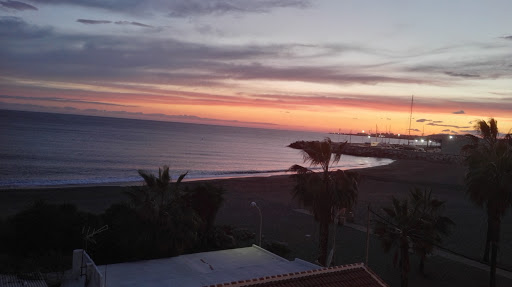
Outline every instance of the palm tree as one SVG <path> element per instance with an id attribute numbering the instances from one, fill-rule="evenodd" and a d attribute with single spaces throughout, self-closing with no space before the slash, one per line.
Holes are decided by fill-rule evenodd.
<path id="1" fill-rule="evenodd" d="M 400 200 L 392 196 L 392 204 L 391 208 L 382 208 L 388 218 L 376 221 L 374 232 L 380 238 L 385 251 L 388 252 L 392 249 L 395 249 L 393 263 L 400 266 L 401 287 L 408 287 L 408 274 L 410 270 L 409 250 L 412 248 L 420 258 L 420 270 L 423 274 L 424 262 L 427 254 L 431 253 L 435 244 L 441 244 L 441 235 L 448 235 L 448 227 L 454 223 L 447 217 L 441 216 L 440 212 L 442 209 L 444 202 L 431 198 L 431 191 L 426 189 L 422 191 L 418 188 L 415 188 L 410 191 L 409 198 Z"/>
<path id="2" fill-rule="evenodd" d="M 294 197 L 306 208 L 310 210 L 315 218 L 319 223 L 319 246 L 320 254 L 318 259 L 319 263 L 325 266 L 329 265 L 329 225 L 335 221 L 343 209 L 352 208 L 357 199 L 359 177 L 357 173 L 339 170 L 331 171 L 330 167 L 339 162 L 341 158 L 342 152 L 346 144 L 333 144 L 329 138 L 322 141 L 298 141 L 287 146 L 302 151 L 304 163 L 309 163 L 312 167 L 317 166 L 321 166 L 322 172 L 318 173 L 306 167 L 295 165 L 291 166 L 289 170 L 295 173 L 293 176 L 296 181 L 296 185 L 293 191 Z"/>
<path id="3" fill-rule="evenodd" d="M 432 197 L 432 189 L 426 189 L 422 190 L 416 187 L 411 190 L 410 196 L 412 205 L 419 207 L 420 220 L 422 221 L 422 227 L 418 233 L 418 238 L 414 241 L 413 248 L 415 252 L 420 258 L 420 272 L 424 275 L 424 266 L 427 255 L 431 254 L 435 245 L 440 245 L 442 241 L 441 236 L 449 235 L 450 231 L 450 227 L 454 225 L 454 222 L 449 218 L 441 215 L 444 207 L 444 202 Z"/>
<path id="4" fill-rule="evenodd" d="M 512 143 L 508 134 L 503 140 L 498 139 L 498 133 L 497 121 L 492 118 L 487 122 L 481 119 L 476 123 L 475 127 L 479 132 L 481 139 L 473 137 L 473 144 L 465 146 L 464 150 L 468 152 L 465 162 L 467 166 L 467 172 L 465 176 L 466 190 L 465 190 L 471 201 L 480 207 L 486 209 L 488 227 L 486 241 L 486 247 L 484 253 L 483 260 L 489 262 L 489 252 L 491 256 L 490 286 L 495 286 L 495 279 L 497 252 L 500 236 L 501 219 L 512 203 Z"/>
<path id="5" fill-rule="evenodd" d="M 217 214 L 224 201 L 224 197 L 225 189 L 221 187 L 213 185 L 209 183 L 205 183 L 197 185 L 192 188 L 186 187 L 183 196 L 184 200 L 189 208 L 195 211 L 201 221 L 199 231 L 199 235 L 202 246 L 199 248 L 209 248 L 208 243 L 209 245 L 214 237 L 214 225 Z"/>
<path id="6" fill-rule="evenodd" d="M 142 232 L 141 236 L 146 245 L 151 251 L 149 256 L 170 256 L 183 253 L 196 239 L 199 218 L 192 208 L 188 207 L 184 199 L 183 193 L 180 188 L 180 184 L 187 173 L 181 174 L 173 185 L 169 172 L 169 167 L 165 166 L 159 169 L 158 177 L 146 171 L 138 170 L 139 174 L 144 180 L 144 186 L 135 188 L 131 191 L 127 193 L 130 198 L 130 205 L 144 221 L 146 232 Z"/>

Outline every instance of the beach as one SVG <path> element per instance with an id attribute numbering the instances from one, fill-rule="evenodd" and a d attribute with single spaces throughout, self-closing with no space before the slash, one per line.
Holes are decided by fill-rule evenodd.
<path id="1" fill-rule="evenodd" d="M 416 160 L 396 160 L 393 164 L 356 170 L 362 175 L 357 206 L 354 211 L 355 224 L 362 227 L 366 225 L 368 203 L 377 214 L 382 207 L 390 204 L 391 196 L 405 197 L 411 187 L 432 188 L 432 195 L 446 202 L 445 215 L 451 218 L 456 224 L 451 235 L 443 240 L 443 246 L 447 249 L 478 260 L 482 255 L 485 241 L 486 221 L 485 212 L 468 201 L 464 193 L 464 167 L 453 163 L 445 163 Z M 250 207 L 250 203 L 254 201 L 260 207 L 263 219 L 263 235 L 265 239 L 279 241 L 287 244 L 291 251 L 289 259 L 299 258 L 314 262 L 317 254 L 317 238 L 318 228 L 312 216 L 300 212 L 300 207 L 290 194 L 295 182 L 287 175 L 266 177 L 250 177 L 208 180 L 208 182 L 222 186 L 226 190 L 224 203 L 217 216 L 216 225 L 230 225 L 240 228 L 245 228 L 256 233 L 259 227 L 259 215 L 256 209 Z M 0 190 L 0 216 L 4 217 L 15 214 L 37 200 L 44 200 L 51 203 L 70 203 L 85 211 L 100 213 L 114 203 L 122 202 L 127 199 L 123 192 L 128 186 L 66 186 L 68 187 L 9 190 Z M 410 276 L 411 286 L 454 286 L 466 282 L 465 286 L 486 286 L 488 282 L 488 271 L 482 270 L 439 256 L 429 257 L 426 264 L 427 277 L 423 278 L 417 271 L 417 261 L 413 255 Z M 337 232 L 337 250 L 335 260 L 337 264 L 364 262 L 366 234 L 356 229 L 340 225 Z M 377 238 L 371 235 L 369 251 L 369 266 L 393 287 L 399 284 L 399 270 L 392 265 L 392 254 L 384 254 Z M 502 222 L 502 236 L 498 264 L 506 268 L 512 269 L 512 247 L 508 245 L 512 238 L 512 217 L 509 211 Z M 512 280 L 498 276 L 498 286 L 512 286 Z M 193 181 L 185 184 L 195 184 L 202 181 Z"/>

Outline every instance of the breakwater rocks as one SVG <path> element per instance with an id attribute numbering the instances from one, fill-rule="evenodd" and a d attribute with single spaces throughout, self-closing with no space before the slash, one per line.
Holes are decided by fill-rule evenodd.
<path id="1" fill-rule="evenodd" d="M 420 148 L 412 146 L 398 145 L 370 146 L 370 144 L 347 144 L 343 153 L 344 154 L 356 156 L 377 157 L 395 159 L 410 159 L 423 160 L 435 162 L 457 163 L 461 163 L 463 159 L 462 155 L 445 154 L 441 153 L 441 149 L 439 147 L 431 148 Z"/>

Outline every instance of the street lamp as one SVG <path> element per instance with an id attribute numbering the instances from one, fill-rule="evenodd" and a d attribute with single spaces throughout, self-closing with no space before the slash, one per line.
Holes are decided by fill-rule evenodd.
<path id="1" fill-rule="evenodd" d="M 259 245 L 261 248 L 262 232 L 262 216 L 261 211 L 257 204 L 255 203 L 257 202 L 251 202 L 251 207 L 253 207 L 257 208 L 257 209 L 259 213 L 260 218 L 259 233 Z"/>

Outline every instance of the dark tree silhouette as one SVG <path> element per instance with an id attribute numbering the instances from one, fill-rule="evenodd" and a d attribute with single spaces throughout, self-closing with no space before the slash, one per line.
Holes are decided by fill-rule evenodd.
<path id="1" fill-rule="evenodd" d="M 224 194 L 225 190 L 221 187 L 215 186 L 209 183 L 201 184 L 192 187 L 187 187 L 183 193 L 184 200 L 188 207 L 189 207 L 195 211 L 201 221 L 199 228 L 199 235 L 201 242 L 201 249 L 208 249 L 214 239 L 215 234 L 214 229 L 214 225 L 217 213 L 224 201 Z"/>
<path id="2" fill-rule="evenodd" d="M 446 235 L 450 226 L 454 223 L 448 218 L 441 215 L 441 212 L 444 202 L 431 198 L 431 190 L 422 190 L 415 188 L 410 191 L 409 198 L 400 200 L 392 196 L 392 207 L 382 208 L 387 218 L 384 220 L 377 220 L 374 231 L 381 241 L 385 251 L 388 252 L 392 249 L 395 249 L 393 260 L 393 264 L 400 266 L 401 284 L 402 287 L 408 286 L 408 275 L 410 268 L 409 250 L 412 248 L 420 258 L 420 271 L 423 272 L 425 258 L 427 254 L 431 253 L 435 244 L 441 244 L 441 235 Z"/>
<path id="3" fill-rule="evenodd" d="M 496 263 L 500 234 L 501 220 L 506 211 L 512 205 L 512 143 L 510 133 L 503 139 L 498 139 L 499 132 L 496 120 L 492 118 L 487 122 L 481 119 L 477 122 L 475 127 L 479 132 L 481 138 L 472 137 L 473 143 L 464 147 L 464 151 L 468 154 L 465 160 L 467 167 L 467 172 L 465 176 L 466 192 L 472 202 L 482 208 L 486 209 L 488 226 L 485 251 L 482 259 L 488 263 L 490 254 L 491 258 L 490 267 L 490 286 L 495 286 Z"/>
<path id="4" fill-rule="evenodd" d="M 289 170 L 295 173 L 293 176 L 296 181 L 296 185 L 293 191 L 294 197 L 306 208 L 310 211 L 319 223 L 319 263 L 325 266 L 329 265 L 329 225 L 335 221 L 343 210 L 349 209 L 353 207 L 357 199 L 359 177 L 357 173 L 341 170 L 331 171 L 332 166 L 340 161 L 343 150 L 346 144 L 333 144 L 328 137 L 322 141 L 298 141 L 287 146 L 302 151 L 304 163 L 309 163 L 311 167 L 320 166 L 322 171 L 317 173 L 310 169 L 299 165 L 292 165 Z"/>
<path id="5" fill-rule="evenodd" d="M 200 220 L 192 208 L 188 207 L 184 199 L 183 192 L 180 188 L 180 184 L 186 174 L 181 174 L 176 182 L 172 183 L 168 166 L 160 167 L 158 178 L 150 173 L 143 171 L 139 171 L 140 176 L 144 179 L 145 186 L 135 188 L 131 191 L 127 192 L 130 198 L 131 206 L 143 220 L 145 230 L 140 234 L 143 245 L 149 250 L 147 256 L 152 257 L 172 256 L 184 253 L 189 248 L 193 246 L 197 239 L 197 233 Z"/>

